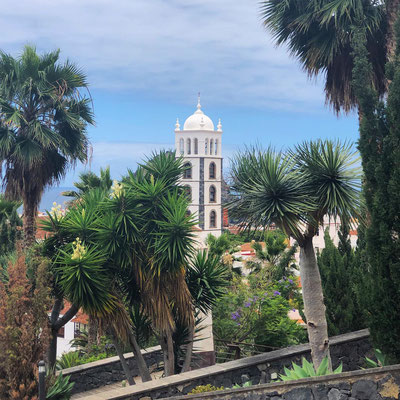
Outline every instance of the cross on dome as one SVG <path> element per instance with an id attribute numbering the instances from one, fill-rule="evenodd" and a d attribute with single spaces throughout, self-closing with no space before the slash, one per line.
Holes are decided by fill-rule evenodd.
<path id="1" fill-rule="evenodd" d="M 190 116 L 186 120 L 184 124 L 183 130 L 193 130 L 191 131 L 201 130 L 214 131 L 214 125 L 212 121 L 202 110 L 200 99 L 200 93 L 198 93 L 198 99 L 197 108 L 195 112 Z"/>

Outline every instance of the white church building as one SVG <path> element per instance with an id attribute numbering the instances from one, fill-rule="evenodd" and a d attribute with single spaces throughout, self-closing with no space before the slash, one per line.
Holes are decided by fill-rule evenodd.
<path id="1" fill-rule="evenodd" d="M 217 237 L 221 235 L 222 229 L 222 205 L 221 200 L 223 164 L 222 151 L 222 127 L 220 119 L 216 131 L 212 121 L 202 110 L 199 97 L 196 111 L 186 119 L 182 130 L 178 119 L 176 122 L 175 129 L 175 145 L 177 156 L 183 156 L 184 160 L 184 164 L 186 168 L 181 182 L 186 188 L 191 201 L 189 208 L 190 213 L 194 213 L 197 217 L 199 230 L 198 235 L 199 241 L 203 242 L 210 233 Z"/>

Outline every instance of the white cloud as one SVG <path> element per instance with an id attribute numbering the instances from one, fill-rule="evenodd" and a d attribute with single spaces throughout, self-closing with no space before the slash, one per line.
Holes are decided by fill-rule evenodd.
<path id="1" fill-rule="evenodd" d="M 85 68 L 94 87 L 110 90 L 124 90 L 145 95 L 152 98 L 159 98 L 192 104 L 194 92 L 200 90 L 206 94 L 211 104 L 292 109 L 320 106 L 323 96 L 320 86 L 310 83 L 295 61 L 288 56 L 284 48 L 276 49 L 261 24 L 258 0 L 233 1 L 229 0 L 60 0 L 3 0 L 0 24 L 3 33 L 0 39 L 0 47 L 5 51 L 15 53 L 26 43 L 36 44 L 41 51 L 61 47 L 63 54 Z"/>

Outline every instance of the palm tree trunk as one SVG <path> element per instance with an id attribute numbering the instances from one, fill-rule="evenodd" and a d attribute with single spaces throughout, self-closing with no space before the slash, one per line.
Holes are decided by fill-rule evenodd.
<path id="1" fill-rule="evenodd" d="M 188 338 L 188 343 L 186 347 L 186 351 L 184 363 L 181 372 L 186 372 L 190 370 L 192 357 L 194 342 L 194 322 L 190 327 Z"/>
<path id="2" fill-rule="evenodd" d="M 128 364 L 124 356 L 116 334 L 115 333 L 113 329 L 111 329 L 111 335 L 113 339 L 113 343 L 116 350 L 118 356 L 120 360 L 121 364 L 129 385 L 133 385 L 135 384 L 133 376 Z"/>
<path id="3" fill-rule="evenodd" d="M 24 247 L 27 248 L 31 246 L 35 242 L 36 226 L 37 207 L 32 204 L 26 197 L 23 201 L 23 220 L 24 242 Z"/>
<path id="4" fill-rule="evenodd" d="M 314 250 L 313 245 L 312 237 L 306 237 L 300 248 L 300 273 L 304 306 L 304 310 L 307 322 L 307 327 L 312 358 L 314 366 L 316 370 L 324 358 L 328 355 L 330 367 L 331 365 L 329 347 L 329 342 L 327 324 L 325 312 L 326 310 L 323 298 L 321 279 Z"/>
<path id="5" fill-rule="evenodd" d="M 141 352 L 141 350 L 136 340 L 135 334 L 131 333 L 129 335 L 129 340 L 132 346 L 134 355 L 138 366 L 140 376 L 141 376 L 143 382 L 151 381 L 152 379 L 148 368 L 145 360 Z"/>
<path id="6" fill-rule="evenodd" d="M 161 346 L 163 351 L 164 361 L 164 370 L 165 376 L 169 376 L 174 375 L 175 371 L 174 357 L 174 353 L 172 336 L 171 332 L 168 332 L 163 334 L 161 340 Z"/>
<path id="7" fill-rule="evenodd" d="M 395 54 L 396 46 L 395 21 L 396 22 L 398 15 L 400 0 L 386 0 L 387 29 L 386 39 L 387 55 L 388 61 L 392 61 Z"/>

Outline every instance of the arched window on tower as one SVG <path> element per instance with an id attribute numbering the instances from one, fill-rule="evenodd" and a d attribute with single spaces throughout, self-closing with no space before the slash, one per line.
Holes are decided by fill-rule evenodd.
<path id="1" fill-rule="evenodd" d="M 210 228 L 216 228 L 216 213 L 215 211 L 211 211 L 210 216 Z"/>
<path id="2" fill-rule="evenodd" d="M 182 156 L 184 153 L 184 140 L 182 137 L 179 141 L 179 151 Z"/>
<path id="3" fill-rule="evenodd" d="M 198 140 L 196 137 L 194 140 L 194 154 L 198 154 Z"/>
<path id="4" fill-rule="evenodd" d="M 190 163 L 185 163 L 183 167 L 184 167 L 184 171 L 183 176 L 184 179 L 192 179 L 192 167 Z"/>
<path id="5" fill-rule="evenodd" d="M 218 139 L 215 139 L 215 155 L 217 155 L 218 151 Z"/>
<path id="6" fill-rule="evenodd" d="M 210 139 L 210 155 L 213 155 L 213 151 L 214 145 L 213 147 L 214 142 L 213 139 Z"/>
<path id="7" fill-rule="evenodd" d="M 191 140 L 189 137 L 187 140 L 187 154 L 191 154 Z"/>
<path id="8" fill-rule="evenodd" d="M 211 203 L 215 203 L 216 201 L 216 190 L 215 186 L 211 185 L 213 186 L 210 186 L 209 193 L 209 202 Z"/>
<path id="9" fill-rule="evenodd" d="M 209 166 L 209 179 L 215 179 L 216 177 L 216 164 L 213 162 L 211 162 Z"/>
<path id="10" fill-rule="evenodd" d="M 190 186 L 189 185 L 185 185 L 187 186 L 184 186 L 185 195 L 187 196 L 188 201 L 192 202 L 192 190 Z"/>
<path id="11" fill-rule="evenodd" d="M 205 139 L 205 155 L 209 154 L 208 153 L 208 139 Z"/>

